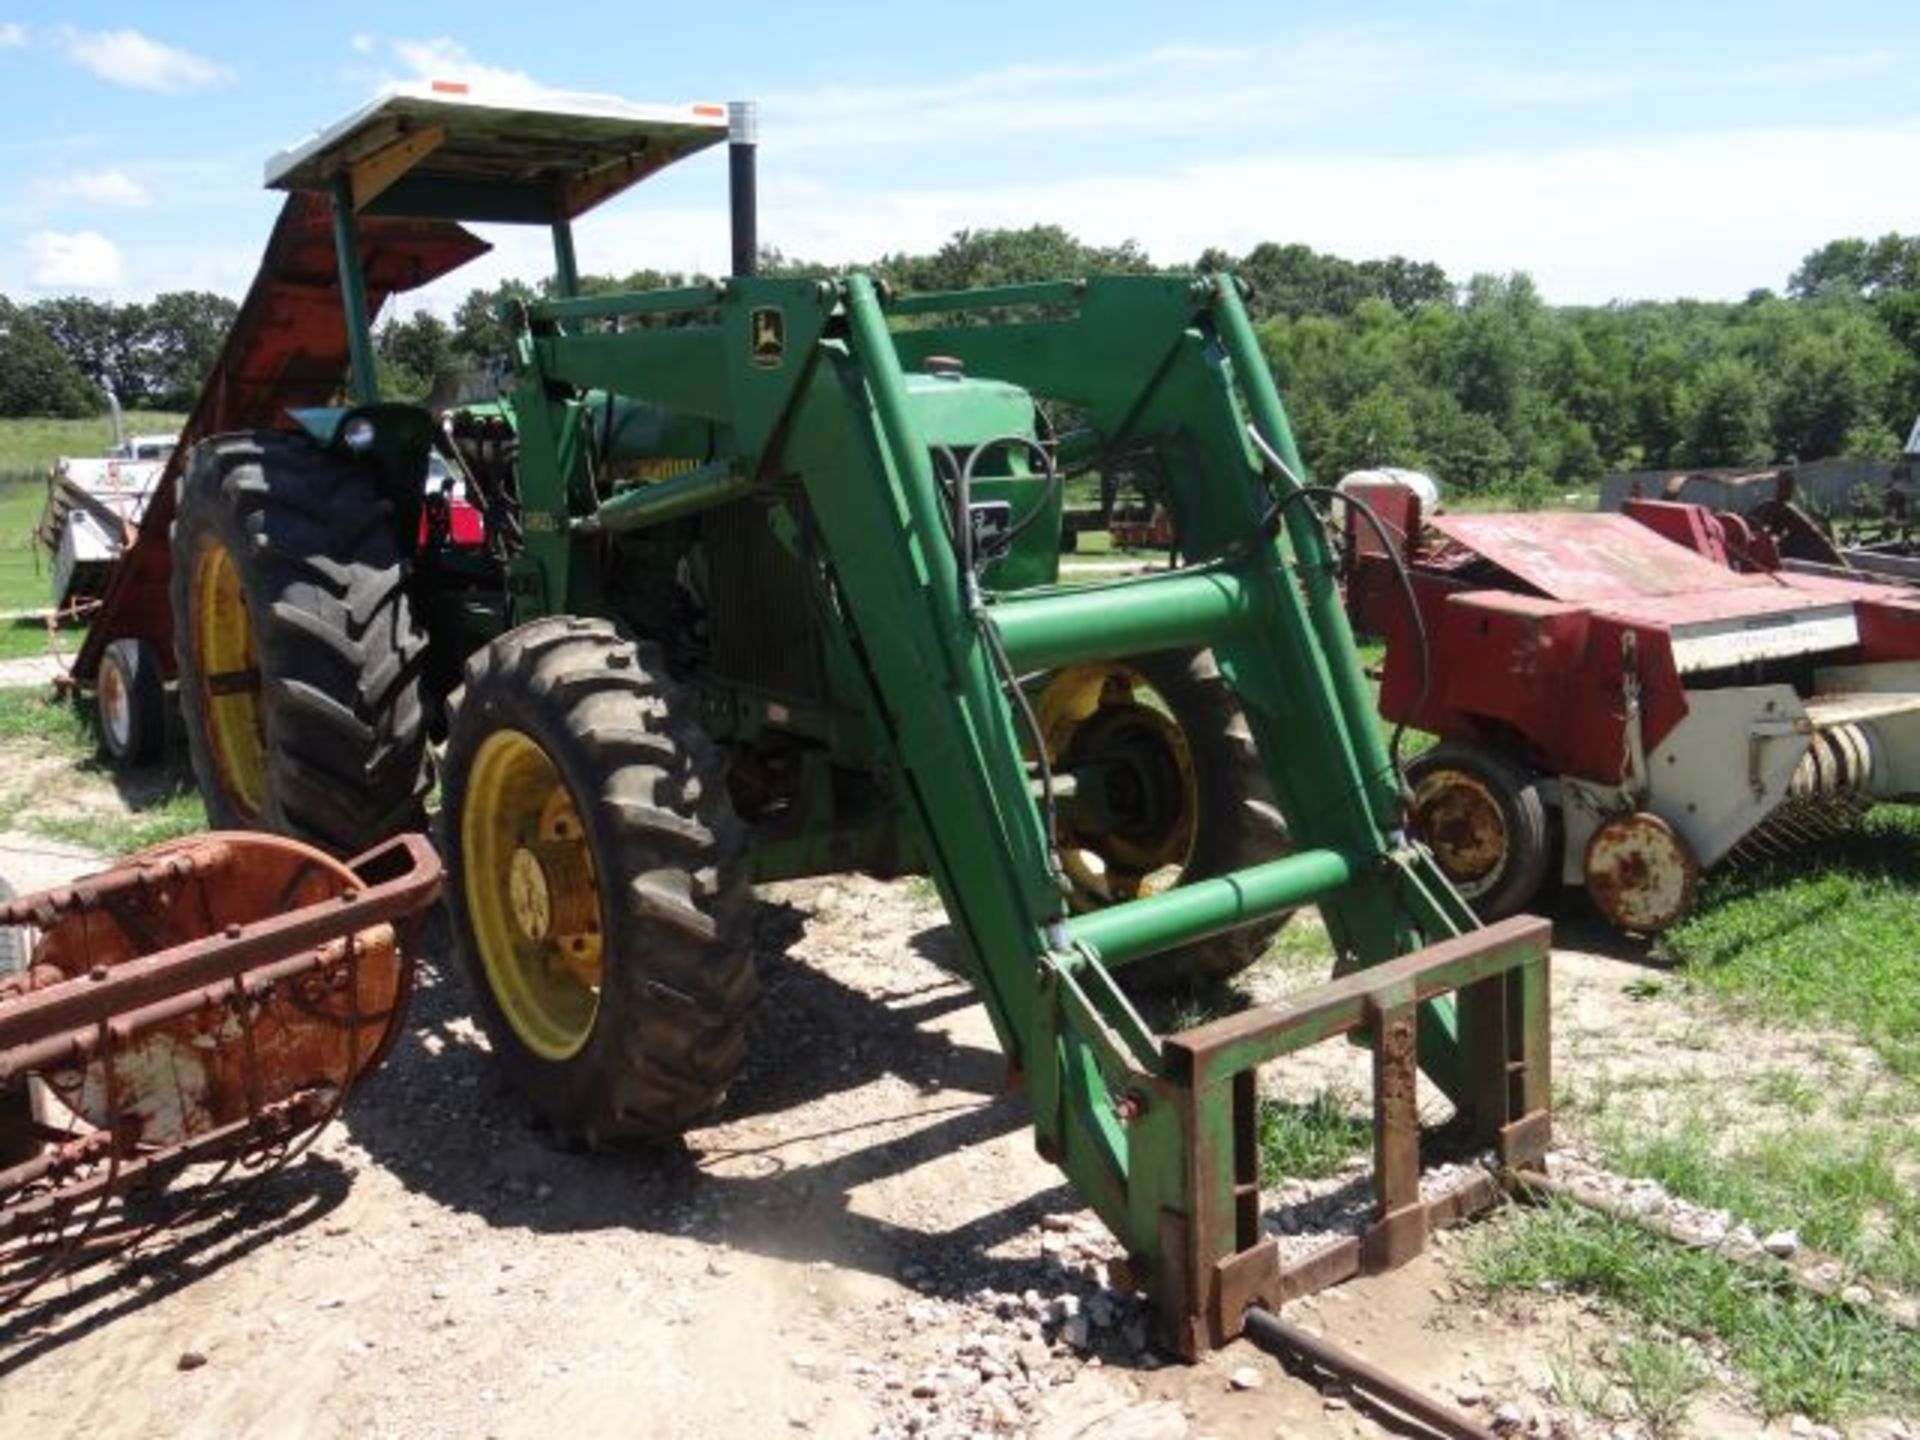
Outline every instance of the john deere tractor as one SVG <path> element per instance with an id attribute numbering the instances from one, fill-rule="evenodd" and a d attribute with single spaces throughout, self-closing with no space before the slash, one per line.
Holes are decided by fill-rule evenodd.
<path id="1" fill-rule="evenodd" d="M 644 107 L 577 97 L 493 102 L 437 84 L 394 91 L 268 164 L 267 183 L 291 194 L 229 343 L 89 647 L 130 635 L 173 657 L 194 768 L 217 823 L 278 829 L 344 851 L 420 823 L 435 775 L 454 929 L 495 1053 L 548 1127 L 589 1146 L 673 1136 L 713 1113 L 741 1063 L 756 985 L 744 919 L 752 883 L 844 871 L 930 875 L 1033 1116 L 1038 1142 L 1126 1243 L 1183 1352 L 1237 1332 L 1243 1306 L 1293 1284 L 1258 1222 L 1253 1067 L 1313 1039 L 1358 1028 L 1382 1051 L 1382 1217 L 1362 1263 L 1391 1263 L 1423 1237 L 1410 1069 L 1418 1053 L 1483 1139 L 1518 1164 L 1544 1141 L 1544 926 L 1525 920 L 1484 932 L 1401 827 L 1402 793 L 1379 739 L 1298 454 L 1235 285 L 1224 277 L 1125 277 L 961 293 L 894 295 L 865 275 L 825 280 L 756 277 L 752 113 L 747 106 Z M 502 312 L 510 370 L 483 400 L 439 412 L 380 400 L 369 322 L 387 296 L 447 273 L 485 248 L 458 221 L 546 226 L 556 260 L 549 295 Z M 723 281 L 652 292 L 580 294 L 571 225 L 581 213 L 681 159 L 730 141 L 733 274 Z M 1257 957 L 1290 910 L 1317 903 L 1348 975 L 1306 1010 L 1253 1011 L 1183 1035 L 1157 1036 L 1136 1010 L 1129 984 L 1228 974 Z M 1063 476 L 1121 458 L 1157 467 L 1178 536 L 1178 569 L 1079 589 L 1057 577 Z"/>

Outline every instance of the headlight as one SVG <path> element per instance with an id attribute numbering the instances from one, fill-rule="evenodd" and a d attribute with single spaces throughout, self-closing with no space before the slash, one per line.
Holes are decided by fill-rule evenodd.
<path id="1" fill-rule="evenodd" d="M 372 420 L 365 416 L 356 416 L 346 422 L 341 432 L 341 440 L 348 450 L 357 453 L 363 453 L 372 447 L 375 437 L 375 430 Z"/>

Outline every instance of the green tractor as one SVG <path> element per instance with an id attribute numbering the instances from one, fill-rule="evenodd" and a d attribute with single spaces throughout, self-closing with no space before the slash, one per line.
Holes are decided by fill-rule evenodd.
<path id="1" fill-rule="evenodd" d="M 393 92 L 268 164 L 268 184 L 291 192 L 252 291 L 79 665 L 120 637 L 172 658 L 194 768 L 216 825 L 272 828 L 345 852 L 421 823 L 434 777 L 454 933 L 497 1056 L 545 1125 L 594 1147 L 673 1136 L 713 1114 L 742 1060 L 756 983 L 745 926 L 752 883 L 845 871 L 931 877 L 1033 1117 L 1038 1142 L 1122 1239 L 1182 1354 L 1238 1333 L 1243 1308 L 1299 1286 L 1259 1224 L 1254 1067 L 1327 1034 L 1362 1031 L 1380 1053 L 1381 1219 L 1345 1272 L 1402 1258 L 1425 1237 L 1411 1081 L 1416 1059 L 1446 1086 L 1469 1129 L 1517 1165 L 1545 1142 L 1545 926 L 1529 920 L 1483 931 L 1402 827 L 1402 790 L 1381 744 L 1287 421 L 1234 284 L 1223 277 L 1132 277 L 898 297 L 861 274 L 830 281 L 757 277 L 751 108 L 635 105 L 576 97 L 492 102 L 437 84 Z M 485 248 L 458 221 L 545 225 L 556 255 L 550 297 L 508 308 L 511 373 L 486 400 L 438 412 L 380 401 L 369 322 L 387 296 L 445 274 Z M 729 141 L 734 273 L 724 281 L 655 292 L 580 294 L 571 223 L 584 211 L 683 158 Z M 1157 466 L 1179 541 L 1177 570 L 1077 589 L 1057 576 L 1064 477 L 1122 457 Z M 1155 1035 L 1130 986 L 1229 974 L 1257 958 L 1293 908 L 1317 903 L 1348 975 L 1286 1011 L 1254 1010 L 1181 1035 Z"/>

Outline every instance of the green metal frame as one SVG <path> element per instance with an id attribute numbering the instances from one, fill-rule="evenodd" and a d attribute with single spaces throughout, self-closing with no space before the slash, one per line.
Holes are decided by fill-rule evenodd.
<path id="1" fill-rule="evenodd" d="M 1449 1210 L 1418 1197 L 1414 1064 L 1430 1073 L 1505 1164 L 1537 1162 L 1547 1129 L 1546 927 L 1531 921 L 1482 931 L 1426 854 L 1400 835 L 1401 798 L 1335 588 L 1334 557 L 1307 506 L 1284 501 L 1296 481 L 1265 473 L 1252 431 L 1298 476 L 1306 473 L 1235 284 L 1225 278 L 1127 277 L 886 300 L 864 275 L 837 282 L 747 279 L 652 293 L 581 297 L 570 228 L 552 223 L 557 297 L 516 310 L 518 475 L 524 543 L 506 575 L 508 617 L 484 607 L 459 573 L 436 617 L 436 648 L 551 613 L 616 613 L 634 594 L 607 556 L 722 505 L 754 505 L 788 553 L 805 560 L 830 692 L 806 709 L 725 676 L 707 677 L 705 720 L 721 739 L 749 745 L 781 729 L 806 747 L 804 826 L 761 843 L 762 876 L 922 863 L 938 887 L 1000 1043 L 1031 1098 L 1037 1145 L 1121 1239 L 1158 1305 L 1164 1340 L 1187 1355 L 1237 1332 L 1246 1303 L 1276 1303 L 1303 1282 L 1260 1235 L 1254 1068 L 1328 1035 L 1362 1031 L 1375 1051 L 1380 1218 L 1362 1243 L 1308 1269 L 1323 1278 L 1403 1258 Z M 1246 715 L 1297 849 L 1265 864 L 1087 914 L 1069 915 L 1006 675 L 1177 647 L 1210 647 Z M 976 579 L 961 576 L 934 454 L 977 448 L 1009 424 L 1030 440 L 1037 397 L 1085 419 L 1059 450 L 1084 455 L 1148 446 L 1159 456 L 1184 570 L 1078 591 L 1053 587 L 1052 535 Z M 1257 1010 L 1180 1035 L 1155 1035 L 1115 980 L 1124 965 L 1304 904 L 1317 904 L 1337 949 L 1337 979 L 1284 1010 Z M 346 179 L 333 186 L 335 237 L 355 403 L 376 417 L 377 375 Z M 698 462 L 681 474 L 603 492 L 595 445 L 632 431 L 625 453 Z M 866 772 L 885 799 L 854 821 L 833 813 L 830 765 Z M 445 213 L 471 213 L 487 196 L 444 186 Z M 314 412 L 301 422 L 330 444 L 343 416 Z M 994 482 L 1006 498 L 1035 488 L 1017 474 Z"/>
<path id="2" fill-rule="evenodd" d="M 596 536 L 651 526 L 796 481 L 818 538 L 820 612 L 845 618 L 824 640 L 891 786 L 898 823 L 940 890 L 1001 1045 L 1032 1098 L 1037 1144 L 1122 1239 L 1157 1299 L 1169 1342 L 1188 1353 L 1239 1328 L 1227 1298 L 1272 1294 L 1248 1192 L 1254 1181 L 1251 1067 L 1339 1027 L 1289 1012 L 1254 1012 L 1223 1038 L 1154 1035 L 1113 978 L 1124 964 L 1304 903 L 1319 905 L 1345 972 L 1394 960 L 1399 968 L 1345 980 L 1343 1022 L 1382 1017 L 1371 1034 L 1405 1100 L 1415 1054 L 1476 1127 L 1518 1162 L 1535 1156 L 1545 1117 L 1545 927 L 1483 933 L 1425 853 L 1399 835 L 1401 800 L 1338 598 L 1325 534 L 1302 505 L 1283 505 L 1278 535 L 1265 526 L 1273 499 L 1294 482 L 1264 473 L 1249 425 L 1303 474 L 1286 417 L 1232 282 L 1140 276 L 885 301 L 859 274 L 839 284 L 749 279 L 656 294 L 559 299 L 526 307 L 518 340 L 523 550 L 512 577 L 515 619 L 605 607 Z M 1069 916 L 996 647 L 1021 671 L 1198 644 L 1210 646 L 1240 700 L 1298 849 L 1247 871 L 1085 915 Z M 1161 459 L 1186 570 L 1087 590 L 995 590 L 962 583 L 932 457 L 970 398 L 989 404 L 986 386 L 1015 387 L 1084 415 L 1094 448 L 1151 445 Z M 689 474 L 604 499 L 596 493 L 585 436 L 591 392 L 634 398 L 711 426 L 712 458 Z M 951 391 L 908 377 L 936 356 L 961 362 Z M 1466 1037 L 1444 991 L 1475 986 Z M 617 315 L 642 322 L 617 334 L 594 325 Z"/>

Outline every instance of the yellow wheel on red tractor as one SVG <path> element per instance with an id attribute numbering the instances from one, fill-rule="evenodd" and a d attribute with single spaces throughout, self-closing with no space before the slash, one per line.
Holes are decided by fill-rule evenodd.
<path id="1" fill-rule="evenodd" d="M 1066 668 L 1049 677 L 1036 700 L 1036 713 L 1055 777 L 1071 777 L 1058 807 L 1061 860 L 1070 884 L 1069 903 L 1082 911 L 1148 896 L 1275 858 L 1287 849 L 1286 829 L 1239 705 L 1207 652 L 1167 652 Z M 1122 972 L 1129 984 L 1150 986 L 1232 975 L 1258 959 L 1285 921 L 1283 917 L 1138 962 Z"/>
<path id="2" fill-rule="evenodd" d="M 393 511 L 369 462 L 325 452 L 302 435 L 262 432 L 214 437 L 196 446 L 186 464 L 172 537 L 171 595 L 182 723 L 196 777 L 214 828 L 273 830 L 341 855 L 355 854 L 400 831 L 420 828 L 428 776 L 420 675 L 427 642 L 414 625 Z"/>
<path id="3" fill-rule="evenodd" d="M 696 697 L 669 678 L 658 650 L 623 639 L 607 621 L 551 616 L 509 632 L 472 656 L 451 705 L 441 821 L 457 944 L 495 1054 L 539 1118 L 565 1141 L 595 1147 L 670 1137 L 704 1120 L 717 1108 L 745 1056 L 745 1018 L 758 988 L 747 930 L 746 836 L 728 801 L 724 757 L 698 725 Z"/>

